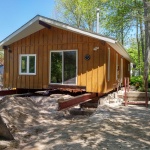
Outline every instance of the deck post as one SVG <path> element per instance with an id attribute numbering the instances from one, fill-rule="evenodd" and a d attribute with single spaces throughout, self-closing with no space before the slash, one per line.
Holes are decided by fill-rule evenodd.
<path id="1" fill-rule="evenodd" d="M 127 77 L 127 90 L 129 93 L 129 77 Z"/>
<path id="2" fill-rule="evenodd" d="M 147 84 L 145 90 L 146 94 L 145 92 L 146 98 L 146 102 L 145 102 L 147 109 L 148 107 L 148 97 L 147 90 L 148 92 Z"/>
<path id="3" fill-rule="evenodd" d="M 124 98 L 125 102 L 125 106 L 127 106 L 127 99 L 126 88 L 127 80 L 126 82 L 126 78 L 125 76 L 124 81 L 125 91 Z"/>

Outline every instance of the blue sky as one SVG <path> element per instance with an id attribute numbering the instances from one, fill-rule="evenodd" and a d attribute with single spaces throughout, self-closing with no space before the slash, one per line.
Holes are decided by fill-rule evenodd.
<path id="1" fill-rule="evenodd" d="M 31 19 L 38 14 L 46 17 L 55 18 L 54 1 L 55 0 L 1 0 L 0 7 L 0 41 L 1 41 L 6 37 L 23 25 Z"/>

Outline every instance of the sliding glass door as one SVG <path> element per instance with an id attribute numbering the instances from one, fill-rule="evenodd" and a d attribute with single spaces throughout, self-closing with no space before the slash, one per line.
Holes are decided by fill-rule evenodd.
<path id="1" fill-rule="evenodd" d="M 77 51 L 71 50 L 73 51 L 52 51 L 51 54 L 51 63 L 50 61 L 51 66 L 50 77 L 51 83 L 58 84 L 76 84 L 77 68 Z"/>

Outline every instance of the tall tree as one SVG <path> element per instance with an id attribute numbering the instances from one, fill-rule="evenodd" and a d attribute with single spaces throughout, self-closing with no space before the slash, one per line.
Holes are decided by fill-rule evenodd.
<path id="1" fill-rule="evenodd" d="M 103 27 L 107 30 L 103 30 L 107 33 L 103 33 L 111 36 L 112 36 L 118 39 L 124 45 L 126 45 L 126 40 L 127 42 L 132 33 L 135 33 L 136 21 L 138 17 L 142 17 L 137 14 L 138 10 L 140 13 L 142 8 L 143 9 L 141 1 L 137 0 L 109 0 L 105 6 L 107 11 L 107 14 L 104 20 L 107 20 L 103 23 Z M 138 23 L 139 25 L 139 20 Z"/>
<path id="2" fill-rule="evenodd" d="M 138 55 L 139 51 L 138 52 L 138 47 L 136 38 L 132 38 L 134 39 L 130 39 L 131 45 L 128 49 L 127 47 L 127 52 L 128 52 L 133 62 L 136 66 L 137 67 L 132 70 L 137 70 L 135 71 L 140 70 L 141 70 L 142 74 L 143 73 L 144 65 L 144 61 L 143 63 L 142 57 L 140 57 L 140 62 L 139 64 L 139 59 Z M 140 51 L 140 56 L 142 55 L 142 51 Z M 134 72 L 133 75 L 135 75 Z"/>
<path id="3" fill-rule="evenodd" d="M 85 29 L 90 31 L 94 31 L 95 30 L 96 16 L 96 9 L 98 8 L 102 9 L 99 11 L 103 11 L 102 6 L 101 8 L 102 4 L 107 0 L 83 0 L 55 0 L 56 2 L 56 7 L 58 16 L 57 17 L 58 20 L 62 21 L 79 28 Z"/>
<path id="4" fill-rule="evenodd" d="M 144 69 L 144 77 L 145 85 L 146 91 L 148 86 L 148 81 L 149 67 L 149 63 L 150 47 L 150 0 L 143 0 L 144 3 L 143 8 L 144 6 L 144 10 L 145 26 L 145 54 Z"/>

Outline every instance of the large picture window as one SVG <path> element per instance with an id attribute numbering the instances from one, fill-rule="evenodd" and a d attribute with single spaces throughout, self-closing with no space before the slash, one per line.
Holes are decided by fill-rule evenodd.
<path id="1" fill-rule="evenodd" d="M 20 61 L 19 74 L 22 75 L 35 75 L 36 73 L 36 54 L 21 54 L 20 57 Z"/>
<path id="2" fill-rule="evenodd" d="M 50 76 L 51 74 L 50 79 L 51 83 L 58 84 L 76 84 L 77 68 L 77 51 L 71 50 L 73 51 L 52 51 L 51 54 L 51 63 L 50 61 L 51 67 L 51 71 Z"/>

